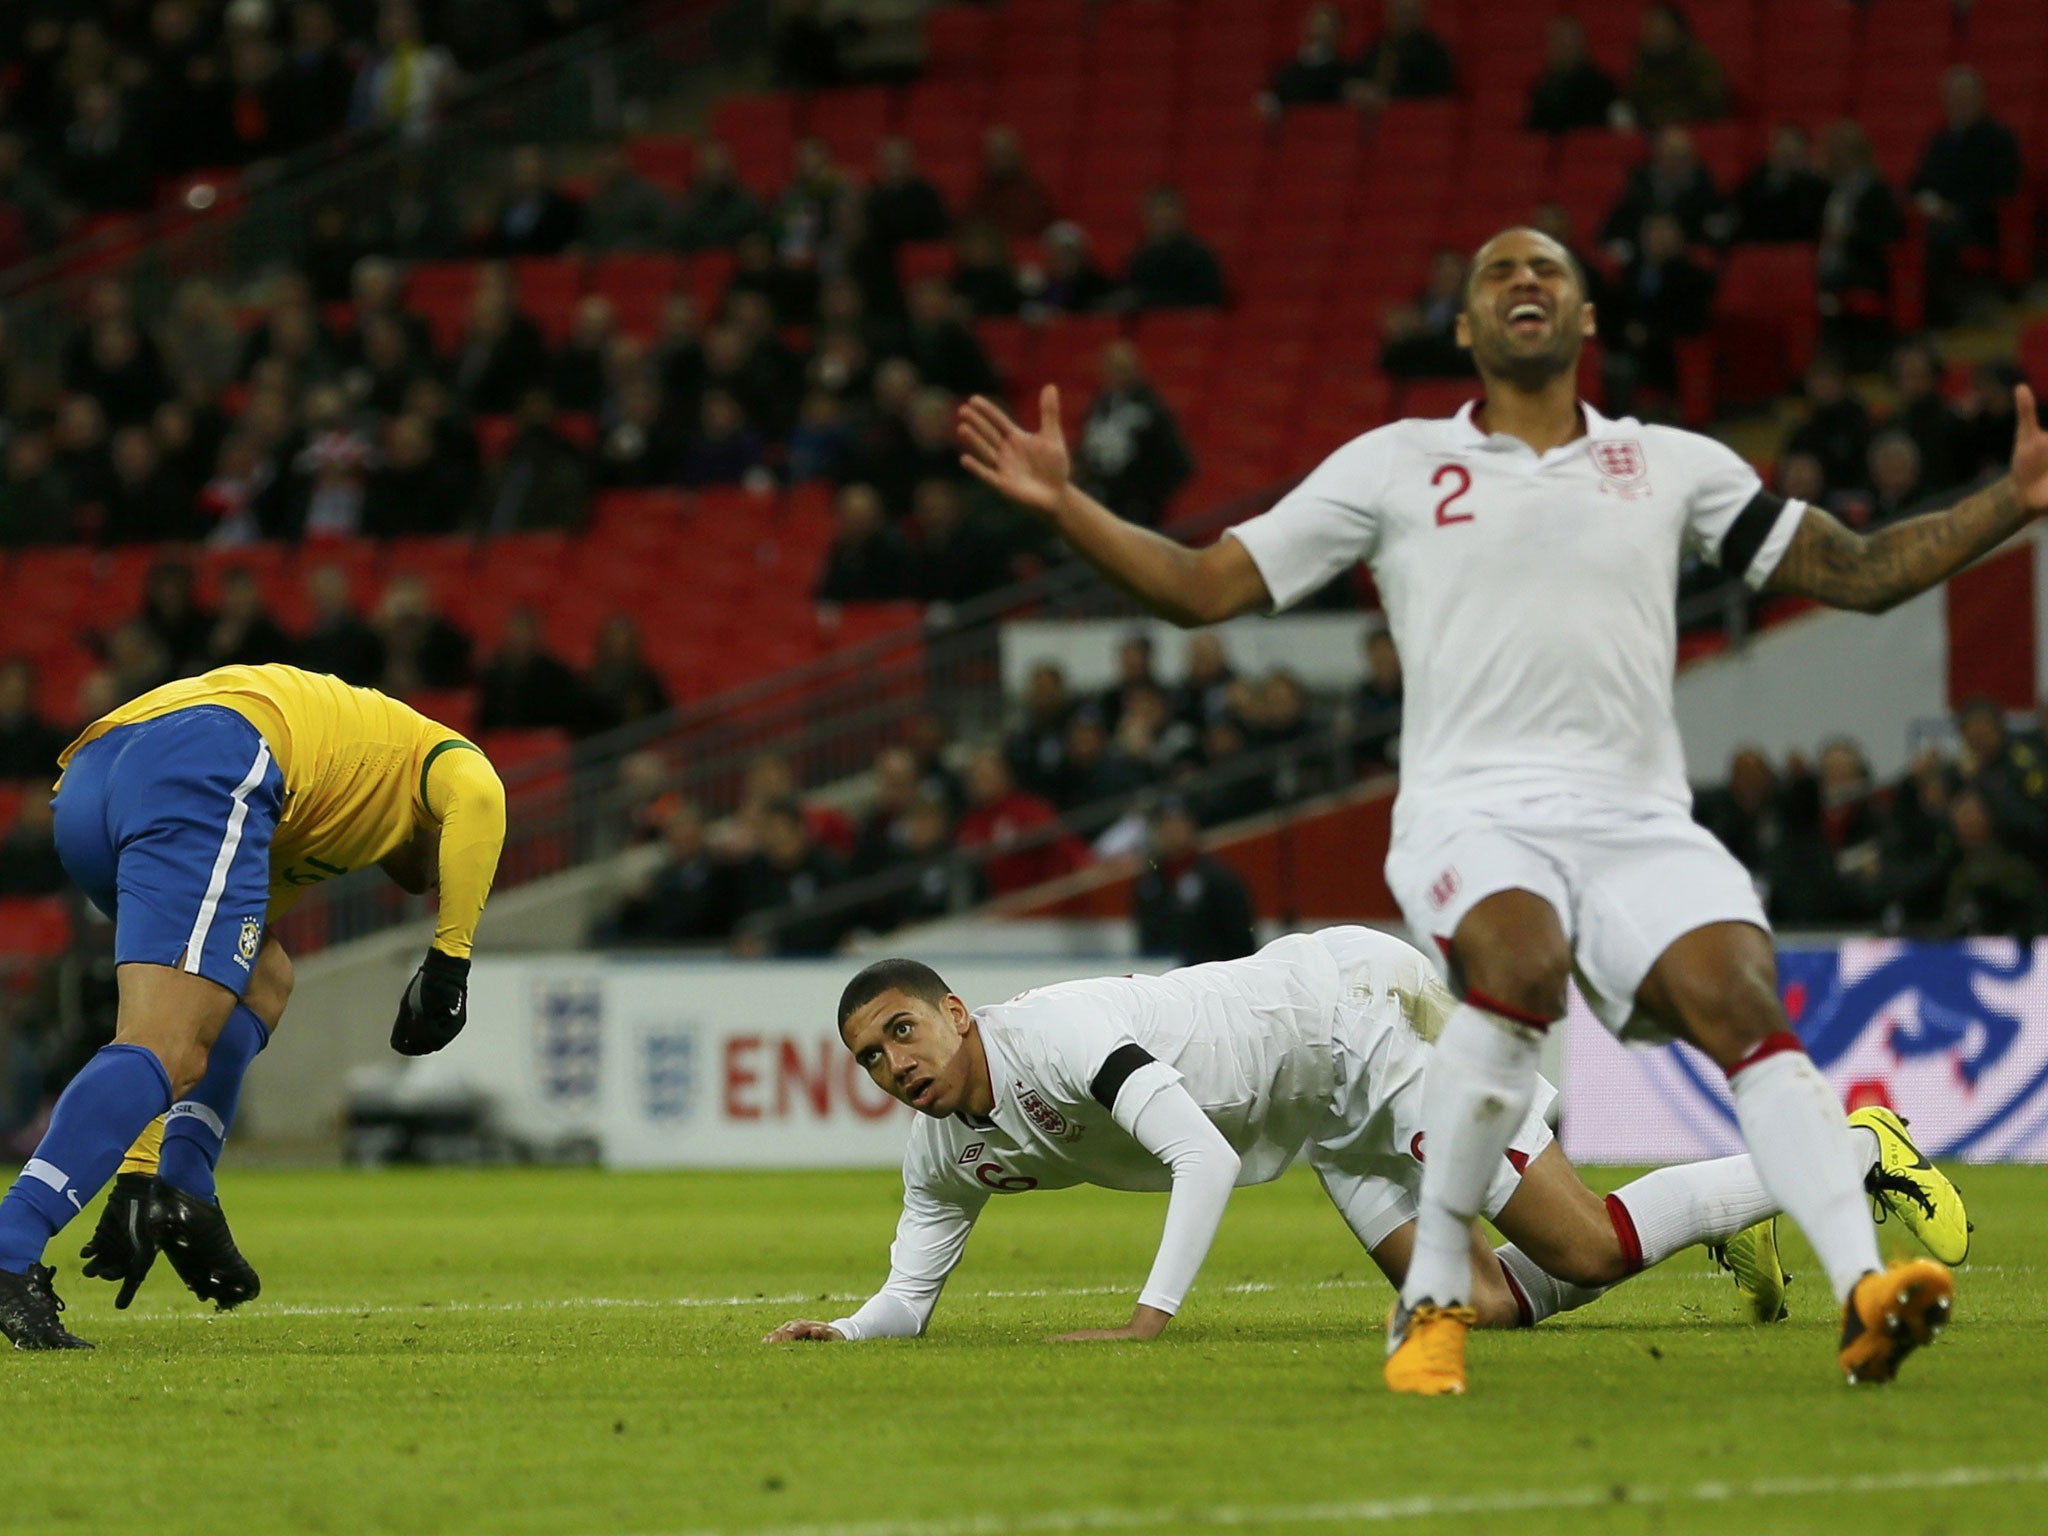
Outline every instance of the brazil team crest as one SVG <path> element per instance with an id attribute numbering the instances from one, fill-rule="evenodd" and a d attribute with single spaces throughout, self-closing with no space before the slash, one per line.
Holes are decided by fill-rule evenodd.
<path id="1" fill-rule="evenodd" d="M 238 957 L 245 969 L 252 965 L 260 948 L 263 926 L 261 917 L 249 916 L 242 920 L 238 945 Z"/>

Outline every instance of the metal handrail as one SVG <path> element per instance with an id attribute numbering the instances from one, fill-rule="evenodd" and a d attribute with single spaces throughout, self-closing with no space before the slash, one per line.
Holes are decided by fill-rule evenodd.
<path id="1" fill-rule="evenodd" d="M 1383 742 L 1395 733 L 1387 727 L 1339 720 L 1294 741 L 1248 751 L 1228 763 L 1212 765 L 1166 783 L 1151 784 L 1072 807 L 1056 822 L 1028 830 L 1002 849 L 950 850 L 939 858 L 889 869 L 829 888 L 811 900 L 749 914 L 738 924 L 739 935 L 768 937 L 795 920 L 849 916 L 913 889 L 933 863 L 947 870 L 957 892 L 969 889 L 971 873 L 992 859 L 1044 848 L 1067 837 L 1097 833 L 1168 798 L 1198 802 L 1220 791 L 1258 780 L 1276 781 L 1283 775 L 1302 775 L 1309 765 L 1322 764 L 1326 778 L 1312 789 L 1279 794 L 1275 812 L 1361 781 L 1361 749 Z M 962 901 L 955 910 L 964 911 L 977 903 Z"/>

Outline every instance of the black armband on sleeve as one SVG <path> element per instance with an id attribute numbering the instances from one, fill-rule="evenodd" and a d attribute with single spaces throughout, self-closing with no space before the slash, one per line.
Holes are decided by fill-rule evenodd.
<path id="1" fill-rule="evenodd" d="M 1155 1059 L 1141 1047 L 1133 1043 L 1127 1043 L 1112 1051 L 1090 1085 L 1091 1096 L 1106 1110 L 1113 1112 L 1116 1099 L 1122 1087 L 1132 1074 Z"/>
<path id="2" fill-rule="evenodd" d="M 1785 498 L 1767 490 L 1759 490 L 1736 517 L 1722 540 L 1718 563 L 1721 569 L 1739 578 L 1744 577 L 1787 504 Z"/>

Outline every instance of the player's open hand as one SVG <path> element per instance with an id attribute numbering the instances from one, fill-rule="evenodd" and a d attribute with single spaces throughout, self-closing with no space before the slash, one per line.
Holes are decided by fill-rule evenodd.
<path id="1" fill-rule="evenodd" d="M 2048 432 L 2041 427 L 2035 398 L 2030 388 L 2022 382 L 2015 390 L 2016 428 L 2015 444 L 2011 462 L 2011 475 L 2023 504 L 2036 516 L 2048 514 Z"/>
<path id="2" fill-rule="evenodd" d="M 830 1324 L 811 1320 L 791 1320 L 764 1336 L 761 1342 L 765 1344 L 792 1342 L 831 1342 L 844 1340 L 844 1335 Z"/>
<path id="3" fill-rule="evenodd" d="M 1141 1304 L 1135 1308 L 1131 1322 L 1120 1328 L 1079 1330 L 1055 1336 L 1047 1341 L 1056 1343 L 1079 1342 L 1145 1341 L 1158 1337 L 1170 1321 L 1172 1314 Z"/>
<path id="4" fill-rule="evenodd" d="M 955 429 L 963 451 L 962 465 L 1007 498 L 1041 513 L 1055 512 L 1070 480 L 1071 462 L 1061 425 L 1059 390 L 1048 383 L 1040 394 L 1041 424 L 1036 432 L 1026 432 L 993 402 L 977 394 L 960 406 Z"/>

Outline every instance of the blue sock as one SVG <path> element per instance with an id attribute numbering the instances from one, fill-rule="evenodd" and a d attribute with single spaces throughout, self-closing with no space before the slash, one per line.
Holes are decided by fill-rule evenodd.
<path id="1" fill-rule="evenodd" d="M 49 1239 L 87 1204 L 112 1176 L 130 1145 L 146 1126 L 170 1104 L 172 1092 L 169 1076 L 155 1053 L 141 1046 L 115 1043 L 102 1048 L 75 1077 L 57 1101 L 47 1133 L 0 1205 L 0 1268 L 19 1274 L 40 1259 Z"/>
<path id="2" fill-rule="evenodd" d="M 211 1050 L 205 1075 L 191 1093 L 171 1106 L 166 1119 L 159 1166 L 160 1177 L 171 1186 L 208 1201 L 217 1200 L 214 1171 L 225 1136 L 234 1119 L 241 1083 L 250 1064 L 267 1043 L 270 1032 L 247 1006 L 236 1005 Z"/>

